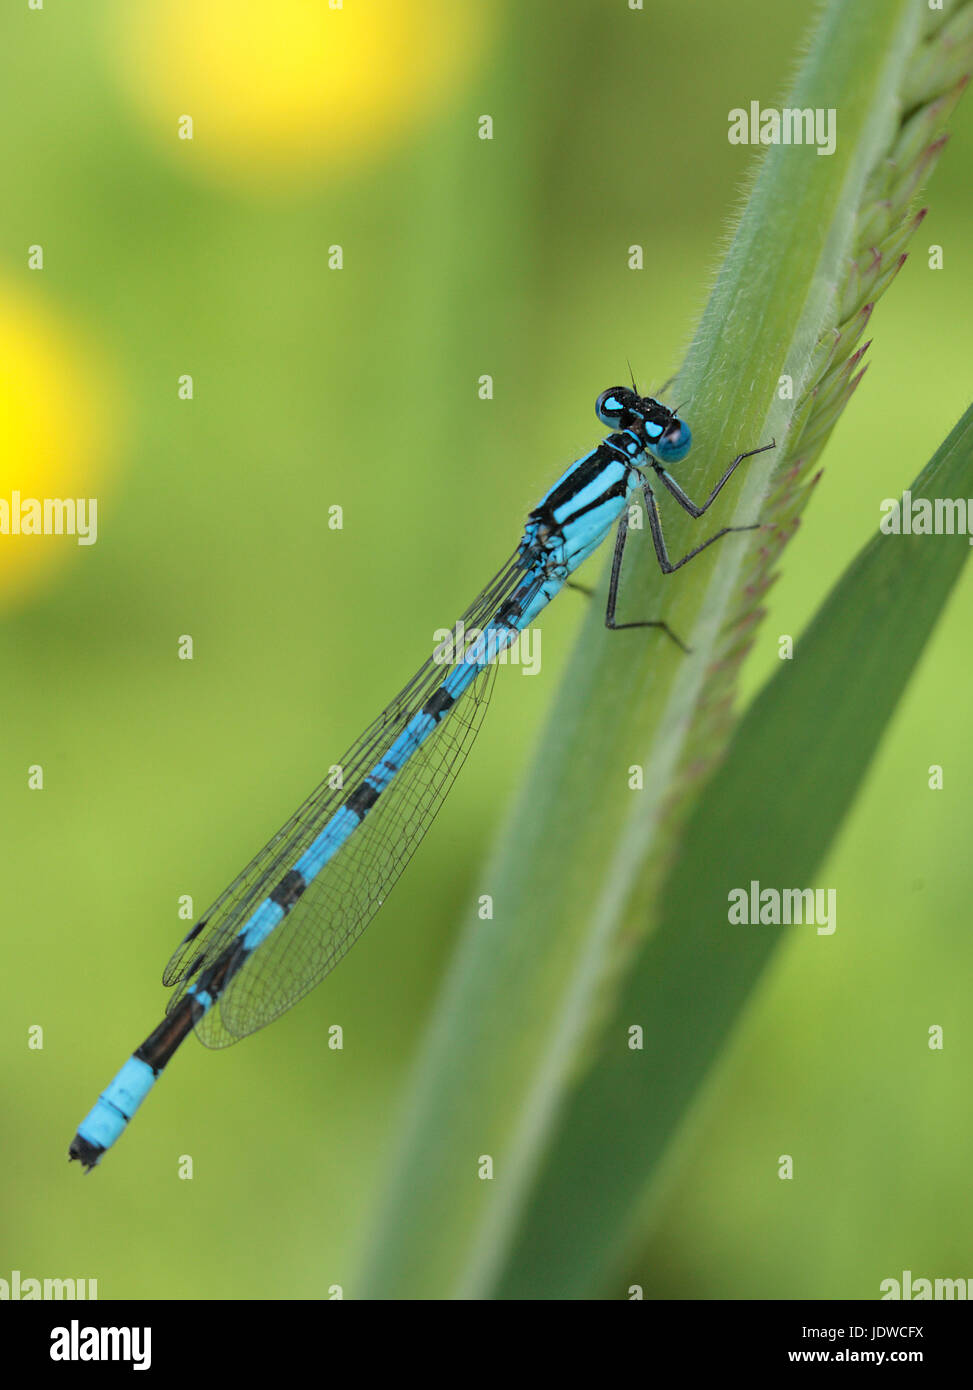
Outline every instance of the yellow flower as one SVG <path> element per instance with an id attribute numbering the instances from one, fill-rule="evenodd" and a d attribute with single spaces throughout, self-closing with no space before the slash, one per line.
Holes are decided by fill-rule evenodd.
<path id="1" fill-rule="evenodd" d="M 120 8 L 107 35 L 116 39 L 120 76 L 162 142 L 168 142 L 175 157 L 185 155 L 214 174 L 253 185 L 308 182 L 311 170 L 361 165 L 404 139 L 464 87 L 487 48 L 497 7 L 486 0 L 271 0 L 144 0 Z M 180 119 L 192 118 L 192 142 L 178 136 Z"/>
<path id="2" fill-rule="evenodd" d="M 81 563 L 92 551 L 71 534 L 11 534 L 19 528 L 23 506 L 46 503 L 65 520 L 64 509 L 58 504 L 68 499 L 72 511 L 77 498 L 102 500 L 99 493 L 106 476 L 105 403 L 113 393 L 105 373 L 93 365 L 91 344 L 84 343 L 40 305 L 37 298 L 0 283 L 0 359 L 5 365 L 0 377 L 0 457 L 3 461 L 0 489 L 0 612 L 12 609 L 52 581 L 65 565 Z"/>

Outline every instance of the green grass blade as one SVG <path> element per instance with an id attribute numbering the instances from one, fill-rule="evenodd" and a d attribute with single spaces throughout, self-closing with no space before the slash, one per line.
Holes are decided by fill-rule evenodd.
<path id="1" fill-rule="evenodd" d="M 491 920 L 471 922 L 447 982 L 403 1117 L 391 1187 L 375 1222 L 375 1239 L 360 1292 L 369 1297 L 482 1296 L 494 1288 L 567 1088 L 622 985 L 625 961 L 652 927 L 656 896 L 692 805 L 731 735 L 733 689 L 774 563 L 807 501 L 812 464 L 861 376 L 859 340 L 874 304 L 901 265 L 903 246 L 917 223 L 908 205 L 941 149 L 941 128 L 959 92 L 954 60 L 965 41 L 955 28 L 973 7 L 964 3 L 923 39 L 923 10 L 911 0 L 833 0 L 826 8 L 787 105 L 837 110 L 839 125 L 835 154 L 819 157 L 811 147 L 770 147 L 673 392 L 695 429 L 694 467 L 681 475 L 691 494 L 702 499 L 734 453 L 776 437 L 779 448 L 754 460 L 707 517 L 705 536 L 725 525 L 769 518 L 774 531 L 729 538 L 661 585 L 647 543 L 626 559 L 624 619 L 662 616 L 694 649 L 686 660 L 665 639 L 605 632 L 596 598 L 524 792 L 480 887 L 494 901 Z M 666 525 L 670 551 L 678 557 L 703 537 L 682 515 Z M 481 1180 L 476 1164 L 484 1154 L 494 1162 L 493 1180 Z M 644 788 L 630 791 L 633 768 L 640 770 Z"/>
<path id="2" fill-rule="evenodd" d="M 793 655 L 759 694 L 738 727 L 727 756 L 695 810 L 665 886 L 658 928 L 637 957 L 608 1028 L 605 1052 L 576 1089 L 563 1117 L 500 1286 L 501 1296 L 573 1297 L 588 1293 L 626 1237 L 629 1215 L 703 1078 L 718 1056 L 769 959 L 783 940 L 783 928 L 729 925 L 727 893 L 754 880 L 781 887 L 810 886 L 855 797 L 881 738 L 970 552 L 968 536 L 876 535 L 856 558 L 817 614 Z M 973 497 L 973 411 L 971 406 L 912 486 L 913 499 Z M 644 1026 L 644 1051 L 628 1049 L 628 1028 Z"/>

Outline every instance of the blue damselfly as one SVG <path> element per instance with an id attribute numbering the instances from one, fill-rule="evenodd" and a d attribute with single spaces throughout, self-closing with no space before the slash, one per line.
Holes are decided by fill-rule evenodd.
<path id="1" fill-rule="evenodd" d="M 694 519 L 706 513 L 741 461 L 774 445 L 742 453 L 729 464 L 703 504 L 694 503 L 666 469 L 686 456 L 691 446 L 691 431 L 676 412 L 628 387 L 613 387 L 597 397 L 596 414 L 612 432 L 564 473 L 529 515 L 518 547 L 454 627 L 454 639 L 442 645 L 341 759 L 340 786 L 332 775 L 318 787 L 184 937 L 166 967 L 162 982 L 175 988 L 164 1020 L 126 1062 L 79 1127 L 68 1154 L 90 1171 L 121 1133 L 182 1041 L 193 1030 L 210 1048 L 228 1045 L 266 1025 L 299 1000 L 335 966 L 380 907 L 436 815 L 476 735 L 491 693 L 497 658 L 567 584 L 572 574 L 618 524 L 605 619 L 608 628 L 658 628 L 683 645 L 661 620 L 616 623 L 616 605 L 631 497 L 641 490 L 659 567 L 668 575 L 728 532 L 755 528 L 724 526 L 677 561 L 670 561 L 652 483 L 655 478 Z"/>

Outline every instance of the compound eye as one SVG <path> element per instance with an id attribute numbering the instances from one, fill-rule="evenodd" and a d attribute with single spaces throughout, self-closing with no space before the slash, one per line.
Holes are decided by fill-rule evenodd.
<path id="1" fill-rule="evenodd" d="M 619 428 L 629 411 L 632 394 L 629 388 L 619 387 L 613 387 L 601 393 L 597 399 L 595 408 L 597 416 L 601 423 L 611 428 Z"/>
<path id="2" fill-rule="evenodd" d="M 673 417 L 658 440 L 650 447 L 662 461 L 675 462 L 685 457 L 691 446 L 692 437 L 688 426 L 680 419 Z"/>

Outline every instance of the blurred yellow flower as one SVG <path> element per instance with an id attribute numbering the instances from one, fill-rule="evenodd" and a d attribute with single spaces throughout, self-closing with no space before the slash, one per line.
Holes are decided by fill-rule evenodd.
<path id="1" fill-rule="evenodd" d="M 108 31 L 108 42 L 116 42 L 120 77 L 161 140 L 169 142 L 175 155 L 184 147 L 212 173 L 255 186 L 307 182 L 309 170 L 345 167 L 369 160 L 400 141 L 468 83 L 492 36 L 497 5 L 484 0 L 303 0 L 144 0 L 119 8 Z M 192 146 L 178 136 L 180 119 L 192 118 Z"/>
<path id="2" fill-rule="evenodd" d="M 5 365 L 0 377 L 0 456 L 4 461 L 0 486 L 0 611 L 10 610 L 52 581 L 65 565 L 82 563 L 90 552 L 91 537 L 78 539 L 90 522 L 90 498 L 97 499 L 106 473 L 105 439 L 108 431 L 104 402 L 114 394 L 104 372 L 92 364 L 92 348 L 52 316 L 34 297 L 0 282 L 0 359 Z M 79 516 L 76 500 L 83 499 Z"/>

